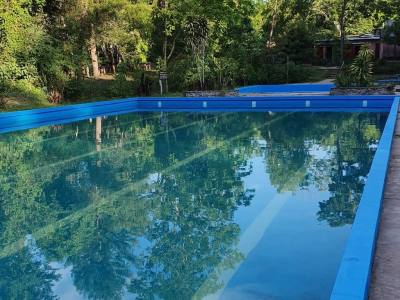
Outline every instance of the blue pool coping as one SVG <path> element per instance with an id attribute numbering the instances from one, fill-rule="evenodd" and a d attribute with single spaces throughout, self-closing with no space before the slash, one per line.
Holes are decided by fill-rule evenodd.
<path id="1" fill-rule="evenodd" d="M 228 112 L 235 111 L 258 112 L 270 111 L 283 112 L 390 112 L 388 119 L 372 164 L 356 216 L 339 269 L 330 300 L 367 299 L 374 256 L 376 238 L 380 221 L 380 214 L 386 177 L 390 159 L 391 148 L 399 106 L 400 98 L 393 96 L 282 96 L 280 97 L 217 97 L 195 98 L 129 98 L 56 107 L 13 112 L 0 113 L 0 133 L 19 131 L 48 125 L 69 123 L 102 116 L 109 116 L 140 112 L 182 111 L 187 112 Z"/>
<path id="2" fill-rule="evenodd" d="M 367 112 L 388 112 L 392 105 L 394 96 L 283 96 L 279 97 L 217 97 L 195 98 L 158 98 L 154 97 L 146 98 L 130 98 L 63 106 L 51 108 L 29 110 L 23 111 L 0 113 L 0 133 L 10 132 L 54 124 L 63 124 L 92 118 L 105 115 L 109 116 L 136 112 L 153 111 L 188 111 L 209 112 L 232 111 L 246 111 L 251 112 L 262 111 L 285 112 L 290 111 L 325 112 Z"/>
<path id="3" fill-rule="evenodd" d="M 399 107 L 400 97 L 396 97 L 394 101 L 383 133 L 376 153 L 374 157 L 370 171 L 351 231 L 341 263 L 330 299 L 333 300 L 368 299 L 371 275 L 373 266 L 376 242 L 380 221 L 381 211 L 384 195 L 385 183 L 390 161 L 392 143 L 394 135 Z"/>
<path id="4" fill-rule="evenodd" d="M 331 83 L 325 84 L 292 84 L 270 85 L 257 85 L 241 87 L 234 90 L 242 94 L 261 94 L 266 93 L 270 94 L 277 93 L 329 93 L 331 89 L 335 87 L 335 84 Z"/>

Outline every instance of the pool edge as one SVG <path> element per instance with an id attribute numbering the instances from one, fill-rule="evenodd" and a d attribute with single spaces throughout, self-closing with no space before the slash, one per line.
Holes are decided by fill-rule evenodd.
<path id="1" fill-rule="evenodd" d="M 395 97 L 390 112 L 389 116 L 376 153 L 372 163 L 370 171 L 351 231 L 342 259 L 330 299 L 333 300 L 368 299 L 370 282 L 374 258 L 377 235 L 380 223 L 381 210 L 383 199 L 387 173 L 388 173 L 393 138 L 397 122 L 397 118 L 399 107 L 400 97 Z"/>
<path id="2" fill-rule="evenodd" d="M 155 97 L 143 98 L 130 98 L 62 106 L 58 107 L 10 112 L 0 112 L 0 133 L 12 132 L 56 124 L 63 124 L 101 116 L 107 116 L 137 112 L 183 111 L 212 112 L 240 111 L 253 112 L 271 111 L 278 112 L 294 111 L 301 112 L 385 112 L 390 110 L 394 96 L 281 96 L 279 97 L 219 97 L 197 98 L 159 98 Z"/>

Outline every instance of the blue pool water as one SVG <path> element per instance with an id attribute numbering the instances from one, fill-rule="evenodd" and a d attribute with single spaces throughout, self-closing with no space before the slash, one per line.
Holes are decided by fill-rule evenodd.
<path id="1" fill-rule="evenodd" d="M 0 299 L 313 299 L 328 299 L 330 294 L 375 151 L 387 117 L 384 113 L 226 113 L 215 114 L 181 113 L 139 113 L 95 119 L 66 125 L 56 125 L 0 135 Z"/>

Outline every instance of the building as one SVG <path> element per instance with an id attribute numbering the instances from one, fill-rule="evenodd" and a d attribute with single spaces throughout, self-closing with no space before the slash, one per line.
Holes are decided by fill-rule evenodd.
<path id="1" fill-rule="evenodd" d="M 369 48 L 374 51 L 376 59 L 400 59 L 400 45 L 393 45 L 389 44 L 384 41 L 380 30 L 376 30 L 372 34 L 350 35 L 346 37 L 345 44 L 345 50 L 344 52 L 345 60 L 351 60 L 356 56 L 363 45 L 368 45 Z M 338 63 L 340 42 L 338 39 L 329 39 L 325 40 L 320 40 L 315 43 L 315 47 L 316 63 L 324 65 L 336 64 Z"/>

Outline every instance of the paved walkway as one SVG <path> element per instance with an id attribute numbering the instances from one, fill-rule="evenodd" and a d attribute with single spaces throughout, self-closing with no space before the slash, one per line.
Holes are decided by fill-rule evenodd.
<path id="1" fill-rule="evenodd" d="M 395 135 L 392 146 L 392 153 L 388 176 L 386 184 L 381 220 L 374 263 L 370 293 L 370 300 L 400 300 L 400 113 L 398 113 Z"/>

